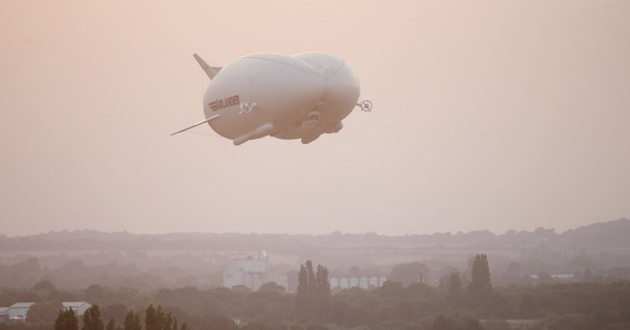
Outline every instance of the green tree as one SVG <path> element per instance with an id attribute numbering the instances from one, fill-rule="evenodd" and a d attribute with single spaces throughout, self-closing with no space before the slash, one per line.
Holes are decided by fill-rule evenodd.
<path id="1" fill-rule="evenodd" d="M 331 308 L 331 291 L 328 276 L 329 272 L 327 268 L 319 264 L 315 273 L 311 260 L 307 260 L 305 264 L 300 266 L 300 271 L 298 275 L 298 285 L 295 303 L 295 309 L 298 321 L 304 322 L 312 320 L 325 321 L 330 318 Z"/>
<path id="2" fill-rule="evenodd" d="M 464 324 L 464 329 L 467 330 L 484 330 L 483 326 L 481 324 L 478 320 L 474 319 L 467 319 Z"/>
<path id="3" fill-rule="evenodd" d="M 33 290 L 54 290 L 55 288 L 53 284 L 48 280 L 43 280 L 38 282 L 33 286 Z"/>
<path id="4" fill-rule="evenodd" d="M 477 254 L 473 259 L 471 274 L 471 282 L 468 287 L 468 290 L 470 294 L 477 298 L 481 298 L 486 297 L 492 292 L 492 288 L 490 275 L 490 271 L 487 256 L 484 254 Z"/>
<path id="5" fill-rule="evenodd" d="M 110 318 L 106 326 L 105 325 L 105 330 L 116 330 L 114 318 L 112 318 L 114 317 Z"/>
<path id="6" fill-rule="evenodd" d="M 259 291 L 268 291 L 285 292 L 286 290 L 283 286 L 279 285 L 275 282 L 269 282 L 264 284 L 259 287 Z"/>
<path id="7" fill-rule="evenodd" d="M 448 330 L 452 329 L 452 320 L 449 319 L 443 315 L 439 315 L 434 321 L 434 322 L 431 329 L 434 330 Z"/>
<path id="8" fill-rule="evenodd" d="M 301 264 L 300 269 L 298 276 L 298 285 L 297 289 L 295 307 L 297 319 L 300 321 L 306 321 L 308 318 L 308 274 L 305 266 Z"/>
<path id="9" fill-rule="evenodd" d="M 161 330 L 160 321 L 159 319 L 157 310 L 154 308 L 152 304 L 151 305 L 150 304 L 145 312 L 145 330 Z"/>
<path id="10" fill-rule="evenodd" d="M 86 299 L 91 302 L 101 302 L 101 301 L 105 295 L 105 289 L 100 285 L 96 284 L 92 284 L 86 289 L 85 294 Z"/>
<path id="11" fill-rule="evenodd" d="M 324 322 L 329 320 L 331 312 L 331 291 L 330 284 L 328 278 L 329 272 L 327 268 L 321 265 L 318 265 L 317 270 L 315 277 L 316 279 L 316 283 L 315 287 L 316 293 L 314 297 L 315 308 L 318 321 L 322 321 Z"/>
<path id="12" fill-rule="evenodd" d="M 59 302 L 37 302 L 30 306 L 26 316 L 26 320 L 30 323 L 51 323 L 55 320 L 59 313 L 63 308 L 62 304 Z"/>
<path id="13" fill-rule="evenodd" d="M 307 310 L 308 320 L 313 319 L 316 314 L 317 307 L 315 302 L 317 293 L 317 286 L 315 272 L 311 260 L 307 260 L 305 264 L 307 272 L 308 279 L 307 286 Z"/>
<path id="14" fill-rule="evenodd" d="M 123 324 L 125 318 L 128 311 L 127 305 L 121 304 L 112 304 L 114 305 L 109 305 L 102 308 L 102 313 L 101 315 L 103 319 L 113 318 L 116 324 Z"/>
<path id="15" fill-rule="evenodd" d="M 145 324 L 145 330 L 172 330 L 173 320 L 174 320 L 171 312 L 166 313 L 159 304 L 157 309 L 151 305 L 146 309 Z"/>
<path id="16" fill-rule="evenodd" d="M 124 325 L 123 329 L 126 330 L 141 330 L 142 326 L 141 325 L 140 316 L 139 314 L 135 314 L 133 311 L 129 311 L 126 316 L 124 321 Z"/>
<path id="17" fill-rule="evenodd" d="M 70 309 L 62 309 L 58 314 L 58 316 L 54 324 L 54 330 L 78 330 L 79 328 L 78 323 L 78 319 L 74 311 Z"/>
<path id="18" fill-rule="evenodd" d="M 324 325 L 316 323 L 312 324 L 309 324 L 306 328 L 306 330 L 329 330 L 327 329 L 329 328 Z"/>
<path id="19" fill-rule="evenodd" d="M 462 287 L 460 274 L 458 272 L 454 272 L 449 275 L 448 285 L 447 298 L 449 302 L 454 303 L 458 302 L 461 298 L 463 291 Z"/>
<path id="20" fill-rule="evenodd" d="M 89 308 L 84 312 L 83 317 L 83 325 L 82 330 L 104 330 L 104 324 L 101 318 L 99 307 L 98 305 L 94 305 Z"/>
<path id="21" fill-rule="evenodd" d="M 403 286 L 407 286 L 412 283 L 425 283 L 427 280 L 429 269 L 425 264 L 418 262 L 414 262 L 412 263 L 408 263 L 396 265 L 392 270 L 388 279 L 392 281 L 399 282 L 403 284 Z"/>

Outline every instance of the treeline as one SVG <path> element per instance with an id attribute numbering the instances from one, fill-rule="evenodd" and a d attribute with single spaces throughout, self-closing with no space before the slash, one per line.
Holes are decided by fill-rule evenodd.
<path id="1" fill-rule="evenodd" d="M 383 287 L 372 290 L 356 288 L 336 292 L 331 295 L 329 319 L 317 321 L 315 316 L 309 322 L 301 322 L 296 311 L 296 295 L 283 292 L 276 286 L 264 286 L 261 291 L 251 292 L 241 286 L 233 289 L 220 288 L 201 291 L 191 287 L 172 290 L 164 289 L 149 293 L 136 292 L 132 300 L 125 292 L 104 288 L 103 296 L 90 303 L 100 303 L 102 320 L 114 319 L 116 325 L 124 324 L 130 310 L 145 311 L 149 305 L 161 305 L 181 322 L 187 322 L 191 330 L 237 329 L 255 326 L 260 329 L 303 329 L 310 324 L 318 324 L 331 329 L 348 329 L 365 327 L 378 330 L 388 329 L 393 330 L 402 329 L 431 330 L 436 323 L 450 326 L 444 329 L 465 329 L 477 320 L 540 320 L 533 329 L 576 330 L 630 329 L 630 283 L 591 283 L 501 287 L 494 288 L 482 298 L 476 297 L 466 287 L 451 291 L 449 286 L 438 288 L 419 283 L 413 283 L 406 287 L 396 282 L 387 282 Z M 37 317 L 30 312 L 27 325 L 8 325 L 0 326 L 4 330 L 29 330 L 50 329 L 54 320 Z M 14 297 L 26 295 L 33 297 L 42 293 L 28 290 L 20 292 L 1 292 L 0 297 L 4 302 L 9 296 Z M 494 322 L 480 321 L 480 327 L 487 329 L 508 329 L 506 322 Z M 238 327 L 233 319 L 241 320 Z M 12 303 L 25 300 L 11 300 Z M 126 301 L 126 305 L 119 302 Z"/>
<path id="2" fill-rule="evenodd" d="M 0 266 L 0 287 L 27 288 L 42 280 L 49 280 L 59 286 L 84 288 L 95 282 L 111 287 L 132 287 L 144 290 L 149 290 L 161 287 L 207 286 L 221 286 L 220 265 L 209 262 L 200 261 L 201 257 L 185 256 L 179 256 L 171 258 L 149 258 L 146 254 L 138 252 L 130 253 L 124 258 L 120 253 L 108 252 L 100 254 L 82 256 L 85 261 L 72 259 L 68 257 L 57 256 L 61 264 L 57 267 L 51 267 L 37 258 L 31 257 L 8 266 Z M 45 258 L 49 262 L 53 257 L 49 256 Z"/>
<path id="3" fill-rule="evenodd" d="M 100 310 L 98 305 L 93 305 L 84 312 L 82 316 L 82 327 L 79 326 L 79 319 L 75 311 L 71 309 L 60 309 L 54 322 L 54 330 L 93 330 L 140 330 L 143 328 L 140 320 L 140 315 L 130 311 L 126 314 L 124 321 L 121 325 L 116 325 L 115 321 L 112 317 L 105 323 L 101 316 Z M 157 309 L 151 305 L 145 310 L 144 325 L 144 330 L 188 330 L 188 326 L 185 322 L 179 327 L 177 318 L 172 316 L 171 312 L 165 312 L 160 305 Z"/>
<path id="4" fill-rule="evenodd" d="M 129 288 L 115 289 L 94 285 L 84 290 L 69 292 L 53 288 L 50 283 L 40 283 L 31 290 L 3 290 L 0 294 L 0 306 L 7 306 L 19 301 L 38 301 L 34 306 L 58 303 L 59 296 L 68 295 L 101 306 L 102 320 L 110 320 L 117 326 L 126 325 L 130 311 L 148 311 L 157 305 L 172 320 L 176 319 L 187 323 L 192 330 L 238 329 L 255 330 L 340 330 L 344 329 L 397 330 L 487 330 L 510 329 L 553 330 L 611 330 L 630 329 L 630 283 L 583 283 L 524 286 L 492 287 L 487 257 L 478 254 L 474 259 L 469 281 L 462 281 L 462 275 L 456 272 L 444 277 L 438 287 L 415 282 L 405 286 L 397 282 L 387 281 L 382 287 L 369 290 L 355 288 L 331 292 L 327 278 L 327 268 L 320 265 L 316 269 L 309 261 L 301 267 L 298 294 L 286 293 L 282 287 L 271 283 L 262 286 L 259 291 L 253 292 L 242 286 L 201 290 L 191 287 L 143 292 Z M 29 312 L 27 325 L 5 325 L 3 330 L 18 330 L 22 327 L 29 330 L 50 329 L 53 321 L 49 312 L 46 317 L 35 315 L 46 309 L 38 307 Z"/>

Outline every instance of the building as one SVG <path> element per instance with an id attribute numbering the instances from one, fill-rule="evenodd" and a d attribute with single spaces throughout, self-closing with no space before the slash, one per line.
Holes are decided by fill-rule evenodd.
<path id="1" fill-rule="evenodd" d="M 19 302 L 14 304 L 9 307 L 9 320 L 10 322 L 19 321 L 23 322 L 27 319 L 26 318 L 29 308 L 35 303 L 31 302 Z"/>
<path id="2" fill-rule="evenodd" d="M 5 324 L 8 322 L 9 314 L 9 307 L 0 307 L 0 324 Z"/>
<path id="3" fill-rule="evenodd" d="M 231 260 L 227 269 L 223 273 L 223 287 L 232 288 L 236 286 L 242 285 L 250 289 L 255 291 L 259 289 L 261 285 L 272 282 L 274 282 L 288 290 L 288 277 L 286 274 L 282 274 L 271 272 L 267 269 L 267 260 L 244 259 L 242 260 Z"/>
<path id="4" fill-rule="evenodd" d="M 0 323 L 5 323 L 26 322 L 27 314 L 30 308 L 34 303 L 32 302 L 19 302 L 14 304 L 9 307 L 0 307 Z M 86 310 L 92 306 L 92 305 L 86 302 L 63 302 L 62 304 L 64 309 L 70 309 L 74 311 L 79 316 L 83 315 Z"/>
<path id="5" fill-rule="evenodd" d="M 79 316 L 83 315 L 84 312 L 91 307 L 92 307 L 92 305 L 86 302 L 63 302 L 62 304 L 64 309 L 70 309 L 74 311 Z"/>
<path id="6" fill-rule="evenodd" d="M 352 278 L 344 277 L 334 277 L 330 278 L 329 282 L 332 290 L 337 288 L 342 289 L 346 289 L 355 287 L 359 287 L 365 289 L 381 287 L 387 279 L 384 277 L 379 277 L 374 276 L 370 277 L 350 277 Z"/>

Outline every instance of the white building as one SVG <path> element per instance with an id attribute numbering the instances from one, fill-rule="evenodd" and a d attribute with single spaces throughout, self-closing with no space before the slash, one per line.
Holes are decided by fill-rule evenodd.
<path id="1" fill-rule="evenodd" d="M 280 274 L 267 271 L 267 260 L 262 260 L 246 259 L 244 260 L 234 260 L 230 262 L 227 269 L 223 273 L 223 287 L 232 288 L 235 286 L 242 285 L 254 291 L 259 289 L 261 285 L 272 282 L 274 282 L 288 290 L 288 276 L 285 274 Z"/>
<path id="2" fill-rule="evenodd" d="M 62 304 L 64 309 L 70 309 L 72 310 L 79 316 L 83 315 L 84 312 L 91 307 L 92 307 L 92 305 L 86 302 L 63 302 Z"/>
<path id="3" fill-rule="evenodd" d="M 9 320 L 12 321 L 25 321 L 28 311 L 31 308 L 29 307 L 35 303 L 32 302 L 28 302 L 26 303 L 20 302 L 14 304 L 9 307 Z"/>
<path id="4" fill-rule="evenodd" d="M 4 307 L 0 308 L 0 320 L 6 319 L 6 322 L 22 322 L 26 321 L 27 315 L 30 308 L 34 303 L 32 302 L 19 302 L 14 304 L 9 307 Z M 62 304 L 64 309 L 71 309 L 80 316 L 89 308 L 93 305 L 86 302 L 63 302 Z"/>
<path id="5" fill-rule="evenodd" d="M 8 322 L 9 312 L 9 307 L 0 307 L 0 324 L 3 324 Z"/>
<path id="6" fill-rule="evenodd" d="M 360 287 L 364 289 L 374 288 L 381 287 L 386 280 L 385 276 L 380 278 L 374 276 L 372 277 L 359 277 L 361 278 L 353 277 L 350 278 L 346 277 L 336 278 L 338 277 L 332 277 L 329 282 L 332 289 L 340 288 L 341 289 L 346 289 L 356 287 Z"/>

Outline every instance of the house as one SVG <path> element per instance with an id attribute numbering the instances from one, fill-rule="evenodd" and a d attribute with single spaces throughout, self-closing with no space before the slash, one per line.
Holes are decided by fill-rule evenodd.
<path id="1" fill-rule="evenodd" d="M 82 316 L 84 312 L 91 307 L 92 307 L 92 305 L 86 302 L 63 302 L 62 304 L 64 309 L 68 310 L 69 309 L 73 310 L 78 316 Z"/>

